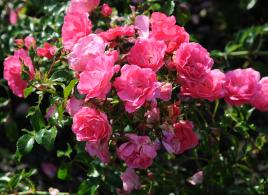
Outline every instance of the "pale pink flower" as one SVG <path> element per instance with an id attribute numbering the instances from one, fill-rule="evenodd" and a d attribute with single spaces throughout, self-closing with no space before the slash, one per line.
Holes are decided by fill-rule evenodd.
<path id="1" fill-rule="evenodd" d="M 163 66 L 166 47 L 165 43 L 163 41 L 159 41 L 151 39 L 137 39 L 134 46 L 131 49 L 127 58 L 129 64 L 134 64 L 139 66 L 143 68 L 150 68 L 154 71 L 156 72 L 157 71 Z"/>
<path id="2" fill-rule="evenodd" d="M 34 37 L 30 36 L 27 36 L 24 40 L 25 45 L 28 50 L 32 47 L 33 48 L 35 49 L 36 45 L 36 41 Z"/>
<path id="3" fill-rule="evenodd" d="M 43 48 L 39 47 L 36 51 L 38 56 L 45 57 L 49 59 L 53 58 L 57 50 L 57 47 L 53 46 L 50 44 L 46 42 L 45 41 Z"/>
<path id="4" fill-rule="evenodd" d="M 93 142 L 93 143 L 105 141 L 109 139 L 111 135 L 112 131 L 111 125 L 110 125 L 106 114 L 95 109 L 87 107 L 82 107 L 73 117 L 72 131 L 73 131 L 76 136 L 77 141 L 82 141 Z"/>
<path id="5" fill-rule="evenodd" d="M 246 68 L 248 69 L 238 69 L 230 71 L 225 74 L 226 75 L 226 79 L 224 87 L 225 91 L 225 101 L 232 105 L 238 106 L 246 103 L 250 103 L 250 102 L 252 98 L 261 88 L 260 84 L 259 83 L 260 77 L 260 73 L 251 68 Z"/>
<path id="6" fill-rule="evenodd" d="M 268 77 L 265 77 L 261 79 L 259 83 L 260 85 L 260 89 L 251 100 L 251 104 L 259 110 L 265 112 L 267 112 L 268 110 Z"/>
<path id="7" fill-rule="evenodd" d="M 70 5 L 67 12 L 70 13 L 70 12 L 73 13 L 84 13 L 91 12 L 98 7 L 98 6 L 100 2 L 100 0 L 71 0 Z"/>
<path id="8" fill-rule="evenodd" d="M 186 180 L 190 183 L 190 184 L 194 186 L 202 183 L 204 178 L 203 171 L 200 171 L 196 172 L 193 176 Z"/>
<path id="9" fill-rule="evenodd" d="M 120 177 L 123 183 L 123 188 L 124 189 L 120 190 L 119 194 L 127 194 L 131 193 L 131 191 L 140 189 L 141 187 L 141 185 L 139 177 L 132 168 L 127 168 L 123 174 Z"/>
<path id="10" fill-rule="evenodd" d="M 33 79 L 33 78 L 35 74 L 33 65 L 31 59 L 28 55 L 27 51 L 23 49 L 18 49 L 20 50 L 15 51 L 14 55 L 12 56 L 7 57 L 4 62 L 4 74 L 3 76 L 6 81 L 7 79 L 8 85 L 14 94 L 19 97 L 23 97 L 24 96 L 23 92 L 24 90 L 27 86 L 28 85 L 28 81 L 22 79 L 21 77 L 22 69 L 24 65 L 28 67 L 29 69 L 29 80 Z"/>
<path id="11" fill-rule="evenodd" d="M 93 157 L 96 156 L 101 160 L 101 162 L 106 164 L 110 162 L 109 145 L 108 141 L 110 140 L 106 140 L 102 142 L 87 142 L 85 149 L 89 154 L 89 155 Z"/>
<path id="12" fill-rule="evenodd" d="M 102 6 L 101 10 L 101 14 L 105 17 L 109 17 L 112 13 L 112 8 L 106 3 L 105 2 Z"/>
<path id="13" fill-rule="evenodd" d="M 178 48 L 181 44 L 185 42 L 189 42 L 189 35 L 185 30 L 184 28 L 177 25 L 176 24 L 176 20 L 174 16 L 169 17 L 162 13 L 158 12 L 154 12 L 151 17 L 151 22 L 152 32 L 150 36 L 155 38 L 156 39 L 165 41 L 167 45 L 167 52 L 172 52 Z"/>
<path id="14" fill-rule="evenodd" d="M 156 89 L 156 84 L 157 80 L 155 72 L 148 68 L 140 68 L 139 66 L 133 65 L 124 65 L 122 69 L 121 70 L 121 76 L 116 78 L 114 82 L 114 87 L 116 88 L 118 96 L 125 102 L 125 107 L 126 111 L 130 113 L 134 112 L 138 109 L 147 101 L 154 99 L 154 97 Z"/>
<path id="15" fill-rule="evenodd" d="M 157 156 L 155 144 L 151 142 L 150 137 L 146 136 L 138 136 L 134 134 L 127 134 L 129 141 L 123 144 L 118 148 L 117 153 L 120 159 L 124 160 L 128 167 L 133 168 L 145 169 L 149 167 L 153 163 L 153 159 Z"/>
<path id="16" fill-rule="evenodd" d="M 148 38 L 149 34 L 150 21 L 149 17 L 148 17 L 144 15 L 138 15 L 137 17 L 136 15 L 135 22 L 135 28 L 138 29 L 139 37 L 144 38 Z"/>
<path id="17" fill-rule="evenodd" d="M 69 50 L 71 50 L 75 44 L 79 41 L 79 39 L 86 36 L 90 34 L 92 29 L 92 24 L 89 18 L 87 17 L 89 16 L 88 13 L 83 13 L 67 13 L 64 18 L 64 22 L 62 28 L 62 40 L 64 47 L 64 49 Z"/>
<path id="18" fill-rule="evenodd" d="M 66 111 L 72 116 L 73 116 L 83 107 L 84 101 L 76 98 L 74 96 L 72 97 L 67 101 L 66 106 Z"/>
<path id="19" fill-rule="evenodd" d="M 74 46 L 71 53 L 69 54 L 68 59 L 71 68 L 76 71 L 80 72 L 85 70 L 87 64 L 101 54 L 103 54 L 105 50 L 105 43 L 103 39 L 97 35 L 95 34 L 90 34 L 80 39 Z"/>
<path id="20" fill-rule="evenodd" d="M 206 99 L 210 101 L 213 101 L 220 98 L 224 97 L 224 92 L 223 88 L 225 80 L 225 74 L 218 69 L 214 69 L 205 76 L 204 78 L 197 81 L 193 81 L 185 79 L 182 78 L 182 85 L 180 93 L 181 95 L 190 96 L 194 98 Z"/>
<path id="21" fill-rule="evenodd" d="M 9 13 L 9 21 L 11 25 L 15 25 L 17 22 L 17 11 L 12 9 L 11 9 Z"/>
<path id="22" fill-rule="evenodd" d="M 196 43 L 182 43 L 178 50 L 177 49 L 174 61 L 174 62 L 177 66 L 177 70 L 179 75 L 184 78 L 190 80 L 199 80 L 205 76 L 210 72 L 214 62 L 205 48 L 203 48 L 200 44 Z"/>

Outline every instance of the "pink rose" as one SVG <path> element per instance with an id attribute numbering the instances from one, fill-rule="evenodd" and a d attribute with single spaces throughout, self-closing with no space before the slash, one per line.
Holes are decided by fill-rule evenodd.
<path id="1" fill-rule="evenodd" d="M 260 89 L 255 95 L 252 99 L 251 102 L 252 105 L 261 111 L 265 112 L 268 111 L 268 77 L 265 77 L 261 79 L 259 83 L 260 85 Z"/>
<path id="2" fill-rule="evenodd" d="M 79 74 L 79 82 L 77 87 L 78 91 L 82 94 L 86 94 L 86 101 L 92 98 L 97 98 L 104 99 L 110 90 L 111 88 L 111 84 L 110 80 L 111 80 L 115 71 L 114 61 L 114 57 L 113 55 L 109 56 L 104 54 L 98 56 L 94 59 L 91 60 L 93 61 L 89 61 L 85 69 L 86 70 Z"/>
<path id="3" fill-rule="evenodd" d="M 130 168 L 127 168 L 124 173 L 120 177 L 123 183 L 123 189 L 119 191 L 118 195 L 119 194 L 127 194 L 131 193 L 134 189 L 137 190 L 141 188 L 141 184 L 139 178 L 139 176 L 135 173 L 134 169 Z"/>
<path id="4" fill-rule="evenodd" d="M 74 96 L 72 97 L 67 101 L 66 106 L 66 111 L 72 116 L 73 116 L 83 107 L 84 101 L 79 99 L 76 99 Z"/>
<path id="5" fill-rule="evenodd" d="M 157 71 L 163 66 L 166 47 L 165 43 L 163 41 L 159 41 L 151 39 L 137 39 L 134 46 L 131 49 L 127 58 L 129 64 L 134 64 L 139 66 L 143 68 L 150 68 L 154 71 L 156 72 Z"/>
<path id="6" fill-rule="evenodd" d="M 172 130 L 164 130 L 163 133 L 163 138 L 162 142 L 164 146 L 169 153 L 180 154 L 187 150 L 191 149 L 197 146 L 198 144 L 198 139 L 197 135 L 193 130 L 193 126 L 192 122 L 188 121 L 181 121 L 179 122 L 174 124 Z"/>
<path id="7" fill-rule="evenodd" d="M 69 50 L 71 50 L 75 44 L 76 43 L 80 40 L 79 39 L 88 35 L 91 33 L 92 25 L 92 24 L 88 17 L 89 16 L 88 13 L 67 13 L 64 18 L 64 22 L 62 28 L 62 40 L 64 47 L 64 49 Z"/>
<path id="8" fill-rule="evenodd" d="M 160 99 L 164 101 L 169 101 L 171 99 L 172 91 L 172 85 L 171 83 L 161 82 L 157 82 L 157 88 L 155 97 Z"/>
<path id="9" fill-rule="evenodd" d="M 145 113 L 144 116 L 147 117 L 147 123 L 152 123 L 159 122 L 160 120 L 160 109 L 156 107 L 154 107 L 152 108 Z"/>
<path id="10" fill-rule="evenodd" d="M 101 14 L 105 17 L 109 17 L 112 13 L 112 8 L 106 3 L 105 2 L 102 6 L 101 10 Z"/>
<path id="11" fill-rule="evenodd" d="M 251 98 L 259 91 L 261 87 L 259 83 L 260 78 L 260 74 L 256 71 L 251 68 L 246 68 L 248 69 L 238 69 L 230 71 L 225 74 L 226 76 L 226 81 L 224 86 L 225 92 L 225 101 L 232 105 L 238 106 L 246 103 L 250 103 Z"/>
<path id="12" fill-rule="evenodd" d="M 4 62 L 4 74 L 3 76 L 6 81 L 7 79 L 8 85 L 14 94 L 19 97 L 24 97 L 23 92 L 26 87 L 27 87 L 28 83 L 26 80 L 22 80 L 21 76 L 23 64 L 29 68 L 29 74 L 30 80 L 33 79 L 33 78 L 35 74 L 33 65 L 30 57 L 29 57 L 27 52 L 23 49 L 18 49 L 20 50 L 15 51 L 14 55 L 12 56 L 7 57 Z"/>
<path id="13" fill-rule="evenodd" d="M 223 88 L 225 80 L 225 74 L 220 71 L 221 70 L 215 69 L 210 72 L 202 79 L 198 81 L 193 81 L 185 79 L 182 83 L 181 91 L 181 95 L 192 96 L 190 97 L 197 98 L 206 99 L 210 101 L 213 101 L 220 98 L 224 97 L 224 92 Z"/>
<path id="14" fill-rule="evenodd" d="M 17 22 L 17 11 L 12 9 L 11 9 L 9 13 L 9 21 L 11 25 L 15 25 Z"/>
<path id="15" fill-rule="evenodd" d="M 71 68 L 76 71 L 80 72 L 85 70 L 88 63 L 94 59 L 99 55 L 104 53 L 105 49 L 105 43 L 103 39 L 97 35 L 95 34 L 91 34 L 84 37 L 79 39 L 79 40 L 74 46 L 71 53 L 69 54 L 68 59 Z"/>
<path id="16" fill-rule="evenodd" d="M 76 12 L 77 13 L 91 12 L 98 7 L 98 6 L 100 2 L 100 0 L 71 0 L 70 5 L 68 10 L 68 14 L 69 12 L 74 13 Z"/>
<path id="17" fill-rule="evenodd" d="M 89 155 L 93 157 L 96 156 L 104 163 L 106 164 L 110 162 L 110 158 L 108 142 L 110 140 L 105 140 L 105 141 L 101 143 L 99 142 L 87 142 L 85 150 L 89 153 Z"/>
<path id="18" fill-rule="evenodd" d="M 22 48 L 24 45 L 24 40 L 22 39 L 15 39 L 14 42 L 17 47 Z"/>
<path id="19" fill-rule="evenodd" d="M 157 154 L 155 145 L 151 141 L 149 137 L 147 136 L 138 136 L 134 134 L 127 134 L 129 141 L 123 144 L 119 147 L 117 151 L 119 158 L 125 161 L 128 167 L 133 168 L 145 169 L 149 167 L 152 163 Z"/>
<path id="20" fill-rule="evenodd" d="M 30 36 L 27 36 L 24 40 L 25 45 L 28 50 L 32 47 L 33 48 L 35 49 L 36 45 L 36 41 L 34 37 Z"/>
<path id="21" fill-rule="evenodd" d="M 72 130 L 76 136 L 77 141 L 82 141 L 93 142 L 93 143 L 105 141 L 110 138 L 112 131 L 111 125 L 110 125 L 106 114 L 99 111 L 95 109 L 87 107 L 82 107 L 73 117 L 73 121 Z"/>
<path id="22" fill-rule="evenodd" d="M 138 29 L 139 37 L 144 38 L 148 38 L 149 34 L 150 19 L 147 16 L 143 15 L 138 15 L 137 17 L 136 15 L 135 22 L 135 28 Z"/>
<path id="23" fill-rule="evenodd" d="M 121 76 L 115 79 L 114 83 L 114 87 L 116 88 L 118 96 L 120 97 L 120 99 L 126 102 L 125 107 L 126 111 L 130 113 L 134 112 L 142 106 L 145 102 L 147 100 L 149 101 L 153 99 L 155 94 L 156 88 L 156 82 L 157 80 L 155 72 L 148 68 L 140 68 L 139 66 L 133 65 L 124 65 L 122 69 L 121 70 Z"/>
<path id="24" fill-rule="evenodd" d="M 213 61 L 206 49 L 201 46 L 200 44 L 196 43 L 182 43 L 178 50 L 176 52 L 175 58 L 174 62 L 175 62 L 177 66 L 177 70 L 180 76 L 180 77 L 184 77 L 185 79 L 192 80 L 199 80 L 209 73 L 214 62 Z"/>
<path id="25" fill-rule="evenodd" d="M 184 28 L 177 25 L 176 24 L 176 20 L 174 16 L 169 17 L 162 13 L 158 12 L 154 12 L 151 17 L 151 22 L 152 32 L 151 36 L 155 38 L 156 39 L 165 41 L 167 45 L 167 52 L 172 52 L 178 48 L 181 44 L 185 42 L 189 42 L 189 35 L 185 30 Z"/>
<path id="26" fill-rule="evenodd" d="M 120 26 L 113 28 L 108 30 L 108 31 L 98 33 L 98 35 L 108 42 L 111 41 L 112 41 L 119 37 L 125 36 L 129 37 L 134 36 L 135 32 L 135 30 L 134 26 Z"/>
<path id="27" fill-rule="evenodd" d="M 37 55 L 43 57 L 45 57 L 49 59 L 53 58 L 56 52 L 57 48 L 58 47 L 53 46 L 50 44 L 46 42 L 45 41 L 44 46 L 43 48 L 37 48 Z"/>

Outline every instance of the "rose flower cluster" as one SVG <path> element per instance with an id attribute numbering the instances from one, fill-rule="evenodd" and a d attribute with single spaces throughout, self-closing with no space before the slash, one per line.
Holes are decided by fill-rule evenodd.
<path id="1" fill-rule="evenodd" d="M 137 15 L 132 25 L 117 26 L 104 31 L 100 29 L 93 30 L 94 25 L 90 19 L 90 15 L 99 5 L 99 0 L 71 0 L 65 16 L 62 28 L 62 42 L 65 50 L 69 52 L 68 61 L 70 68 L 74 71 L 78 81 L 77 89 L 80 94 L 84 95 L 85 99 L 77 99 L 74 95 L 67 101 L 66 110 L 73 118 L 72 130 L 78 141 L 86 142 L 86 151 L 92 156 L 96 156 L 104 163 L 109 163 L 111 159 L 109 148 L 112 138 L 120 135 L 113 135 L 113 123 L 117 116 L 110 116 L 98 106 L 94 106 L 95 102 L 106 101 L 118 97 L 123 105 L 127 115 L 131 116 L 135 113 L 145 109 L 144 116 L 146 124 L 157 124 L 161 133 L 153 138 L 145 133 L 139 134 L 136 126 L 137 132 L 128 133 L 124 135 L 124 142 L 118 142 L 116 151 L 117 157 L 126 163 L 127 169 L 121 176 L 124 188 L 117 191 L 121 194 L 128 193 L 141 187 L 138 175 L 137 176 L 134 169 L 146 169 L 151 166 L 157 155 L 157 151 L 163 146 L 167 152 L 174 154 L 180 154 L 198 145 L 198 136 L 195 132 L 193 123 L 180 117 L 180 97 L 185 96 L 213 101 L 223 97 L 227 103 L 235 106 L 250 104 L 262 111 L 268 111 L 268 76 L 261 79 L 259 73 L 251 68 L 234 70 L 224 73 L 218 69 L 212 69 L 214 62 L 205 48 L 198 44 L 189 40 L 189 35 L 184 28 L 176 24 L 175 16 L 168 16 L 159 12 L 153 12 L 151 16 Z M 8 82 L 9 86 L 15 95 L 23 98 L 23 91 L 27 86 L 29 80 L 34 79 L 35 73 L 34 66 L 28 54 L 26 49 L 20 49 L 4 61 L 4 77 Z M 52 58 L 57 48 L 46 42 L 43 48 L 37 48 L 37 54 L 42 57 Z M 110 17 L 113 13 L 113 9 L 107 4 L 103 4 L 99 12 L 104 17 Z M 27 40 L 16 40 L 27 48 L 31 47 L 35 48 L 34 38 L 29 44 Z M 180 90 L 175 103 L 171 98 L 173 89 L 180 85 Z M 29 73 L 28 81 L 20 77 L 24 66 L 28 67 Z M 168 116 L 163 116 L 159 102 L 164 102 L 168 111 Z M 173 80 L 165 79 L 165 72 L 172 72 L 177 76 Z"/>

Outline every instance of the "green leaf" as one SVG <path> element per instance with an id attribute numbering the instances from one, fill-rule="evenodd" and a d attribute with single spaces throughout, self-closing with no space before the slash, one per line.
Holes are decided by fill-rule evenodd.
<path id="1" fill-rule="evenodd" d="M 31 115 L 30 116 L 30 120 L 32 128 L 36 131 L 38 131 L 45 127 L 45 121 L 43 116 L 39 108 L 35 109 L 35 112 Z"/>
<path id="2" fill-rule="evenodd" d="M 91 195 L 95 195 L 97 191 L 97 190 L 99 187 L 99 185 L 95 184 L 91 184 L 93 183 L 88 180 L 85 180 L 87 181 L 83 181 L 80 185 L 79 188 L 78 195 L 82 195 L 86 194 Z"/>
<path id="3" fill-rule="evenodd" d="M 53 127 L 49 129 L 42 129 L 36 134 L 35 139 L 37 143 L 42 145 L 43 146 L 48 150 L 51 150 L 53 148 L 54 144 L 57 134 L 57 128 L 55 127 Z"/>
<path id="4" fill-rule="evenodd" d="M 67 180 L 70 176 L 70 164 L 65 163 L 58 169 L 57 174 L 57 178 L 63 180 Z"/>
<path id="5" fill-rule="evenodd" d="M 17 148 L 17 152 L 19 152 L 19 154 L 24 155 L 28 153 L 32 150 L 34 144 L 34 140 L 33 136 L 29 134 L 26 134 L 22 136 L 18 139 L 16 146 Z"/>
<path id="6" fill-rule="evenodd" d="M 53 73 L 50 78 L 51 80 L 60 82 L 67 81 L 71 80 L 73 77 L 73 72 L 71 70 L 67 69 L 65 70 L 59 70 Z"/>
<path id="7" fill-rule="evenodd" d="M 24 97 L 27 98 L 31 93 L 35 91 L 35 88 L 34 88 L 31 86 L 27 88 L 25 88 L 23 94 L 24 92 Z"/>
<path id="8" fill-rule="evenodd" d="M 174 12 L 175 6 L 175 4 L 173 0 L 168 0 L 167 2 L 166 0 L 163 6 L 163 10 L 166 14 L 170 15 Z"/>
<path id="9" fill-rule="evenodd" d="M 67 150 L 66 151 L 58 150 L 57 153 L 57 157 L 66 157 L 70 158 L 72 156 L 70 156 L 72 152 L 72 149 L 70 144 L 68 142 L 67 144 Z"/>
<path id="10" fill-rule="evenodd" d="M 70 94 L 72 90 L 78 81 L 77 79 L 73 79 L 64 90 L 64 99 L 66 100 Z"/>

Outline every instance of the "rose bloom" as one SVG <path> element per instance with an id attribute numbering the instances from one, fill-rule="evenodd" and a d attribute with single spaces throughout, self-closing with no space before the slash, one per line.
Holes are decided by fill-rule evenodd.
<path id="1" fill-rule="evenodd" d="M 112 130 L 111 125 L 110 125 L 106 114 L 99 111 L 95 109 L 87 107 L 82 107 L 73 117 L 73 119 L 72 130 L 76 136 L 77 141 L 84 141 L 96 143 L 96 142 L 100 142 L 106 140 L 111 136 Z"/>
<path id="2" fill-rule="evenodd" d="M 164 62 L 164 61 L 166 46 L 164 42 L 151 39 L 137 39 L 134 46 L 131 49 L 128 55 L 127 59 L 129 63 L 130 64 L 134 64 L 139 66 L 143 68 L 150 68 L 154 71 L 156 72 L 157 71 L 163 66 Z"/>
<path id="3" fill-rule="evenodd" d="M 177 71 L 179 75 L 184 77 L 185 79 L 194 80 L 199 80 L 209 73 L 214 62 L 205 48 L 203 48 L 200 44 L 196 43 L 182 43 L 178 50 L 176 52 L 174 62 L 176 65 Z"/>
<path id="4" fill-rule="evenodd" d="M 153 144 L 148 136 L 138 136 L 134 134 L 127 134 L 129 141 L 123 144 L 118 148 L 117 153 L 120 159 L 124 160 L 126 163 L 128 167 L 133 168 L 145 169 L 149 167 L 152 163 L 157 154 L 155 145 Z"/>
<path id="5" fill-rule="evenodd" d="M 163 82 L 157 82 L 157 86 L 156 93 L 155 97 L 160 99 L 164 101 L 169 101 L 171 99 L 172 91 L 172 85 L 171 83 Z"/>
<path id="6" fill-rule="evenodd" d="M 74 96 L 72 97 L 67 101 L 66 106 L 66 111 L 72 116 L 73 116 L 83 107 L 84 101 L 76 98 Z"/>
<path id="7" fill-rule="evenodd" d="M 220 98 L 224 97 L 224 92 L 223 88 L 225 80 L 225 74 L 219 70 L 215 69 L 210 72 L 202 79 L 198 81 L 190 81 L 186 80 L 182 82 L 181 92 L 181 95 L 190 96 L 194 98 L 206 99 L 210 101 L 213 101 Z"/>
<path id="8" fill-rule="evenodd" d="M 174 124 L 172 130 L 164 130 L 163 133 L 163 138 L 162 142 L 164 146 L 169 153 L 180 154 L 187 150 L 191 149 L 197 146 L 198 144 L 198 139 L 197 135 L 193 130 L 193 126 L 192 122 L 188 121 L 181 121 L 179 122 Z"/>
<path id="9" fill-rule="evenodd" d="M 114 87 L 116 88 L 118 96 L 120 97 L 120 99 L 126 102 L 125 107 L 126 111 L 130 113 L 134 112 L 142 106 L 146 101 L 147 100 L 149 101 L 153 99 L 155 94 L 156 88 L 156 82 L 157 80 L 155 72 L 148 68 L 140 68 L 139 66 L 133 65 L 124 65 L 122 69 L 121 70 L 121 76 L 116 78 L 114 82 Z"/>
<path id="10" fill-rule="evenodd" d="M 108 141 L 109 141 L 108 139 L 101 143 L 99 142 L 87 142 L 85 149 L 88 153 L 89 155 L 93 157 L 96 156 L 101 160 L 101 162 L 106 164 L 110 162 L 109 146 Z"/>
<path id="11" fill-rule="evenodd" d="M 30 36 L 27 36 L 24 40 L 25 45 L 28 50 L 32 47 L 33 48 L 35 49 L 36 45 L 36 41 L 34 37 Z"/>
<path id="12" fill-rule="evenodd" d="M 64 47 L 64 49 L 69 50 L 70 50 L 73 48 L 74 44 L 78 42 L 80 38 L 84 37 L 90 34 L 91 33 L 92 25 L 92 24 L 88 17 L 89 16 L 88 13 L 67 13 L 64 18 L 64 22 L 62 28 L 62 40 Z"/>
<path id="13" fill-rule="evenodd" d="M 139 15 L 135 17 L 135 28 L 138 29 L 139 37 L 144 38 L 148 38 L 149 34 L 150 20 L 148 16 L 144 15 Z"/>
<path id="14" fill-rule="evenodd" d="M 109 56 L 105 54 L 103 54 L 98 56 L 87 64 L 85 71 L 79 74 L 79 82 L 77 88 L 80 94 L 86 94 L 86 101 L 92 98 L 97 98 L 104 99 L 110 90 L 111 88 L 111 83 L 110 81 L 112 78 L 116 68 L 114 65 L 114 56 Z"/>
<path id="15" fill-rule="evenodd" d="M 68 12 L 75 13 L 75 12 L 80 13 L 87 12 L 91 12 L 98 7 L 98 6 L 100 2 L 100 0 L 71 0 L 70 5 L 68 9 Z"/>
<path id="16" fill-rule="evenodd" d="M 71 68 L 76 71 L 81 72 L 79 71 L 84 71 L 86 68 L 87 63 L 91 61 L 101 54 L 103 54 L 105 50 L 105 43 L 103 39 L 97 35 L 95 34 L 90 34 L 80 39 L 74 46 L 71 53 L 69 54 L 68 59 Z"/>
<path id="17" fill-rule="evenodd" d="M 11 25 L 15 25 L 17 22 L 17 11 L 12 9 L 11 9 L 9 13 L 9 21 Z"/>
<path id="18" fill-rule="evenodd" d="M 15 39 L 14 42 L 17 47 L 22 48 L 24 45 L 24 40 L 22 39 Z"/>
<path id="19" fill-rule="evenodd" d="M 12 56 L 7 57 L 4 62 L 4 74 L 3 76 L 6 81 L 7 79 L 8 85 L 14 94 L 19 97 L 24 97 L 23 92 L 26 87 L 27 87 L 28 83 L 27 81 L 22 79 L 21 76 L 23 65 L 27 66 L 29 69 L 29 74 L 30 80 L 33 79 L 33 78 L 35 74 L 33 65 L 31 59 L 28 55 L 27 51 L 23 49 L 18 49 L 20 50 L 15 51 L 14 55 Z"/>
<path id="20" fill-rule="evenodd" d="M 113 28 L 112 28 L 107 31 L 98 33 L 99 36 L 103 38 L 106 42 L 112 41 L 118 38 L 118 37 L 127 36 L 125 37 L 130 37 L 135 35 L 135 30 L 134 26 L 130 25 L 132 26 L 120 26 Z"/>
<path id="21" fill-rule="evenodd" d="M 259 110 L 264 112 L 268 111 L 268 77 L 265 77 L 261 79 L 259 83 L 260 85 L 260 89 L 251 100 L 251 104 Z"/>
<path id="22" fill-rule="evenodd" d="M 127 194 L 131 193 L 131 191 L 140 189 L 141 187 L 141 185 L 139 177 L 135 172 L 135 170 L 131 168 L 127 168 L 123 174 L 120 177 L 123 183 L 123 189 L 119 190 L 118 189 L 118 194 Z"/>
<path id="23" fill-rule="evenodd" d="M 246 68 L 248 69 L 238 69 L 230 71 L 225 74 L 226 75 L 226 79 L 224 87 L 225 91 L 225 101 L 232 105 L 238 106 L 246 103 L 250 103 L 251 98 L 260 90 L 260 83 L 259 85 L 260 76 L 259 72 L 258 72 L 251 68 Z"/>
<path id="24" fill-rule="evenodd" d="M 108 4 L 104 3 L 102 6 L 101 10 L 101 14 L 105 17 L 109 17 L 112 13 L 112 9 Z"/>
<path id="25" fill-rule="evenodd" d="M 58 47 L 53 46 L 50 44 L 46 42 L 45 41 L 44 46 L 43 48 L 37 48 L 37 52 L 36 50 L 38 56 L 45 57 L 49 59 L 53 58 L 56 52 L 57 48 Z"/>
<path id="26" fill-rule="evenodd" d="M 151 23 L 152 31 L 151 36 L 155 38 L 156 39 L 165 41 L 167 44 L 167 52 L 172 52 L 176 50 L 181 44 L 185 42 L 189 42 L 189 35 L 185 30 L 184 28 L 177 25 L 176 24 L 176 20 L 174 16 L 169 17 L 162 13 L 158 12 L 154 12 L 151 17 Z"/>

